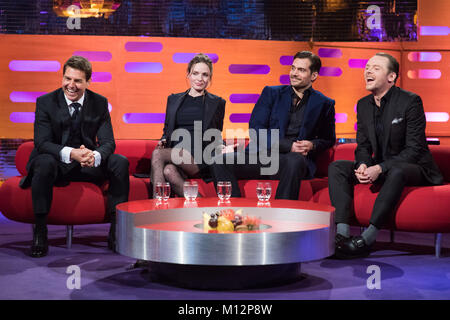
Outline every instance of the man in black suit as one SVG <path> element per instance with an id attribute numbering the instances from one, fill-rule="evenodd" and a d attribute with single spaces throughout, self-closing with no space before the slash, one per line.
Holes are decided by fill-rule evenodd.
<path id="1" fill-rule="evenodd" d="M 104 180 L 109 180 L 109 187 L 107 197 L 107 209 L 111 222 L 111 226 L 108 239 L 108 245 L 111 250 L 115 250 L 115 206 L 128 200 L 129 187 L 128 160 L 124 157 L 113 153 L 115 149 L 115 142 L 106 98 L 87 89 L 90 83 L 92 68 L 90 62 L 81 56 L 71 56 L 64 65 L 63 72 L 62 88 L 39 97 L 36 102 L 34 130 L 34 143 L 35 147 L 30 156 L 27 166 L 28 175 L 21 180 L 21 187 L 25 188 L 31 185 L 33 210 L 35 214 L 35 226 L 33 232 L 33 242 L 31 248 L 31 257 L 41 257 L 46 255 L 48 251 L 47 230 L 47 216 L 51 207 L 54 185 L 67 185 L 71 181 L 86 181 L 101 184 Z"/>
<path id="2" fill-rule="evenodd" d="M 295 53 L 290 72 L 290 85 L 272 86 L 265 86 L 252 112 L 249 124 L 249 129 L 257 134 L 256 139 L 251 139 L 249 147 L 245 151 L 243 164 L 239 162 L 239 154 L 235 152 L 233 164 L 227 164 L 228 155 L 222 160 L 224 164 L 216 163 L 210 166 L 215 185 L 219 181 L 232 181 L 232 197 L 241 197 L 237 179 L 280 179 L 275 195 L 275 199 L 285 199 L 298 200 L 301 180 L 313 178 L 316 170 L 315 160 L 318 154 L 335 144 L 335 101 L 327 97 L 320 92 L 312 88 L 312 84 L 318 77 L 322 63 L 318 56 L 308 51 Z M 272 163 L 266 164 L 261 158 L 261 150 L 267 147 L 272 160 L 278 161 L 279 165 L 275 168 Z M 271 129 L 279 132 L 279 141 L 272 141 Z M 261 133 L 267 130 L 267 143 L 261 143 Z M 252 149 L 257 151 L 258 157 L 252 165 Z M 269 169 L 276 172 L 272 174 L 265 174 L 262 169 Z"/>
<path id="3" fill-rule="evenodd" d="M 425 133 L 426 120 L 421 99 L 418 95 L 401 89 L 395 85 L 399 72 L 399 65 L 396 59 L 387 53 L 378 53 L 368 61 L 364 73 L 366 88 L 371 94 L 359 100 L 357 106 L 357 145 L 354 162 L 341 160 L 333 162 L 329 167 L 329 190 L 331 202 L 336 209 L 335 221 L 337 225 L 336 244 L 336 257 L 347 258 L 367 256 L 379 230 L 397 205 L 405 186 L 428 185 L 437 185 L 443 182 L 442 176 L 430 153 L 427 143 Z M 353 200 L 353 190 L 356 183 L 381 185 L 381 188 L 373 207 L 369 227 L 359 236 L 350 237 L 349 221 Z"/>

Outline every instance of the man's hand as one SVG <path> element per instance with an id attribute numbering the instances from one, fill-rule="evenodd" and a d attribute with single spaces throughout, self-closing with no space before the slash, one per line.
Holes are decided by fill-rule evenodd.
<path id="1" fill-rule="evenodd" d="M 70 156 L 71 160 L 75 160 L 75 161 L 79 162 L 82 167 L 93 167 L 95 162 L 95 158 L 92 151 L 84 146 L 85 145 L 81 145 L 80 148 L 76 149 L 72 149 Z"/>
<path id="2" fill-rule="evenodd" d="M 376 165 L 369 167 L 365 170 L 365 174 L 369 177 L 370 183 L 371 183 L 375 182 L 378 178 L 382 171 L 381 166 L 379 165 Z"/>
<path id="3" fill-rule="evenodd" d="M 305 156 L 313 149 L 313 144 L 311 141 L 305 140 L 300 140 L 302 141 L 297 140 L 297 141 L 293 143 L 291 148 L 291 152 L 297 152 Z"/>
<path id="4" fill-rule="evenodd" d="M 162 149 L 166 147 L 166 143 L 167 143 L 166 139 L 161 139 L 158 143 L 156 147 L 158 149 Z"/>
<path id="5" fill-rule="evenodd" d="M 235 148 L 239 147 L 238 146 L 238 143 L 234 144 L 224 145 L 221 150 L 222 154 L 227 153 L 234 152 Z"/>
<path id="6" fill-rule="evenodd" d="M 369 176 L 366 175 L 367 165 L 365 164 L 361 164 L 355 171 L 355 175 L 358 180 L 361 184 L 367 184 L 371 182 Z"/>

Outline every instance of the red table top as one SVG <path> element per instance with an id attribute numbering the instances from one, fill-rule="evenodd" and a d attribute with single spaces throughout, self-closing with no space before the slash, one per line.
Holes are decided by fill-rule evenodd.
<path id="1" fill-rule="evenodd" d="M 117 209 L 125 212 L 134 213 L 138 213 L 146 211 L 184 208 L 221 207 L 254 207 L 277 208 L 282 208 L 297 209 L 333 212 L 334 208 L 331 206 L 307 201 L 291 200 L 272 200 L 267 203 L 260 203 L 257 199 L 237 198 L 232 198 L 226 202 L 219 202 L 219 198 L 197 198 L 197 200 L 193 202 L 188 202 L 183 198 L 172 198 L 165 202 L 158 201 L 155 199 L 141 200 L 122 203 L 116 206 Z"/>
<path id="2" fill-rule="evenodd" d="M 335 211 L 333 207 L 326 205 L 303 201 L 285 200 L 274 200 L 264 203 L 258 202 L 257 199 L 233 198 L 226 202 L 219 202 L 218 198 L 199 198 L 193 202 L 188 202 L 183 198 L 172 198 L 165 202 L 158 201 L 154 199 L 135 201 L 119 204 L 116 209 L 126 212 L 136 214 L 151 211 L 155 211 L 171 209 L 192 208 L 204 208 L 208 207 L 221 208 L 231 207 L 248 208 L 258 207 L 269 208 L 279 208 L 298 209 L 320 211 L 330 212 Z M 291 221 L 271 220 L 263 220 L 262 223 L 271 226 L 269 228 L 253 231 L 247 231 L 244 233 L 265 233 L 303 231 L 319 229 L 329 227 L 325 225 Z M 137 228 L 165 231 L 178 231 L 198 233 L 204 233 L 203 229 L 195 226 L 202 225 L 202 217 L 200 213 L 198 220 L 189 220 L 165 222 L 142 225 Z"/>

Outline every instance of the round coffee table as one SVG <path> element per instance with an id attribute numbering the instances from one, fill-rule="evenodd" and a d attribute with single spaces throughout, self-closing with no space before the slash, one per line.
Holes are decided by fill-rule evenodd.
<path id="1" fill-rule="evenodd" d="M 268 203 L 260 203 L 256 199 L 234 198 L 227 202 L 221 202 L 216 198 L 199 198 L 193 202 L 188 202 L 181 198 L 173 198 L 166 202 L 151 200 L 133 201 L 117 205 L 117 250 L 120 254 L 149 262 L 150 271 L 154 279 L 165 281 L 181 286 L 208 289 L 232 289 L 275 285 L 300 279 L 301 262 L 323 259 L 334 254 L 334 207 L 310 202 L 287 200 L 273 200 Z M 202 212 L 213 213 L 223 208 L 243 209 L 243 214 L 259 216 L 263 225 L 261 230 L 244 233 L 205 233 L 202 227 Z"/>

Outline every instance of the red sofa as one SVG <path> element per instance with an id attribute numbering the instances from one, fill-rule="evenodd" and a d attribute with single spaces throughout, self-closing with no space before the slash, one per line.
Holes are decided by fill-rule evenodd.
<path id="1" fill-rule="evenodd" d="M 441 233 L 450 233 L 450 166 L 446 166 L 446 162 L 450 160 L 450 146 L 430 146 L 431 151 L 444 176 L 445 186 L 409 187 L 405 189 L 400 204 L 387 227 L 393 230 L 436 233 L 436 254 L 439 256 Z M 48 219 L 49 224 L 68 225 L 68 248 L 71 243 L 72 225 L 103 223 L 108 222 L 105 213 L 105 196 L 106 184 L 100 187 L 86 182 L 72 182 L 67 187 L 54 187 L 54 196 L 51 210 Z M 129 201 L 149 198 L 149 178 L 135 178 L 132 173 L 148 173 L 150 169 L 150 157 L 158 141 L 152 140 L 117 140 L 116 145 L 116 153 L 124 155 L 130 160 L 130 188 Z M 355 144 L 341 144 L 323 153 L 318 160 L 317 179 L 303 181 L 298 200 L 311 201 L 329 204 L 327 173 L 328 166 L 332 161 L 340 159 L 354 160 Z M 0 187 L 0 211 L 3 215 L 11 220 L 28 223 L 34 223 L 34 218 L 31 201 L 31 188 L 24 190 L 18 187 L 21 177 L 13 177 L 6 180 Z M 357 185 L 355 189 L 355 199 L 354 203 L 355 215 L 355 225 L 367 226 L 370 218 L 371 210 L 377 194 L 371 191 L 367 185 Z M 26 174 L 25 166 L 33 146 L 33 142 L 26 142 L 19 147 L 16 154 L 16 167 L 22 176 Z M 240 180 L 241 193 L 245 197 L 256 198 L 256 180 Z M 197 180 L 199 184 L 199 192 L 204 196 L 216 196 L 213 184 Z M 271 181 L 274 191 L 279 181 Z"/>

